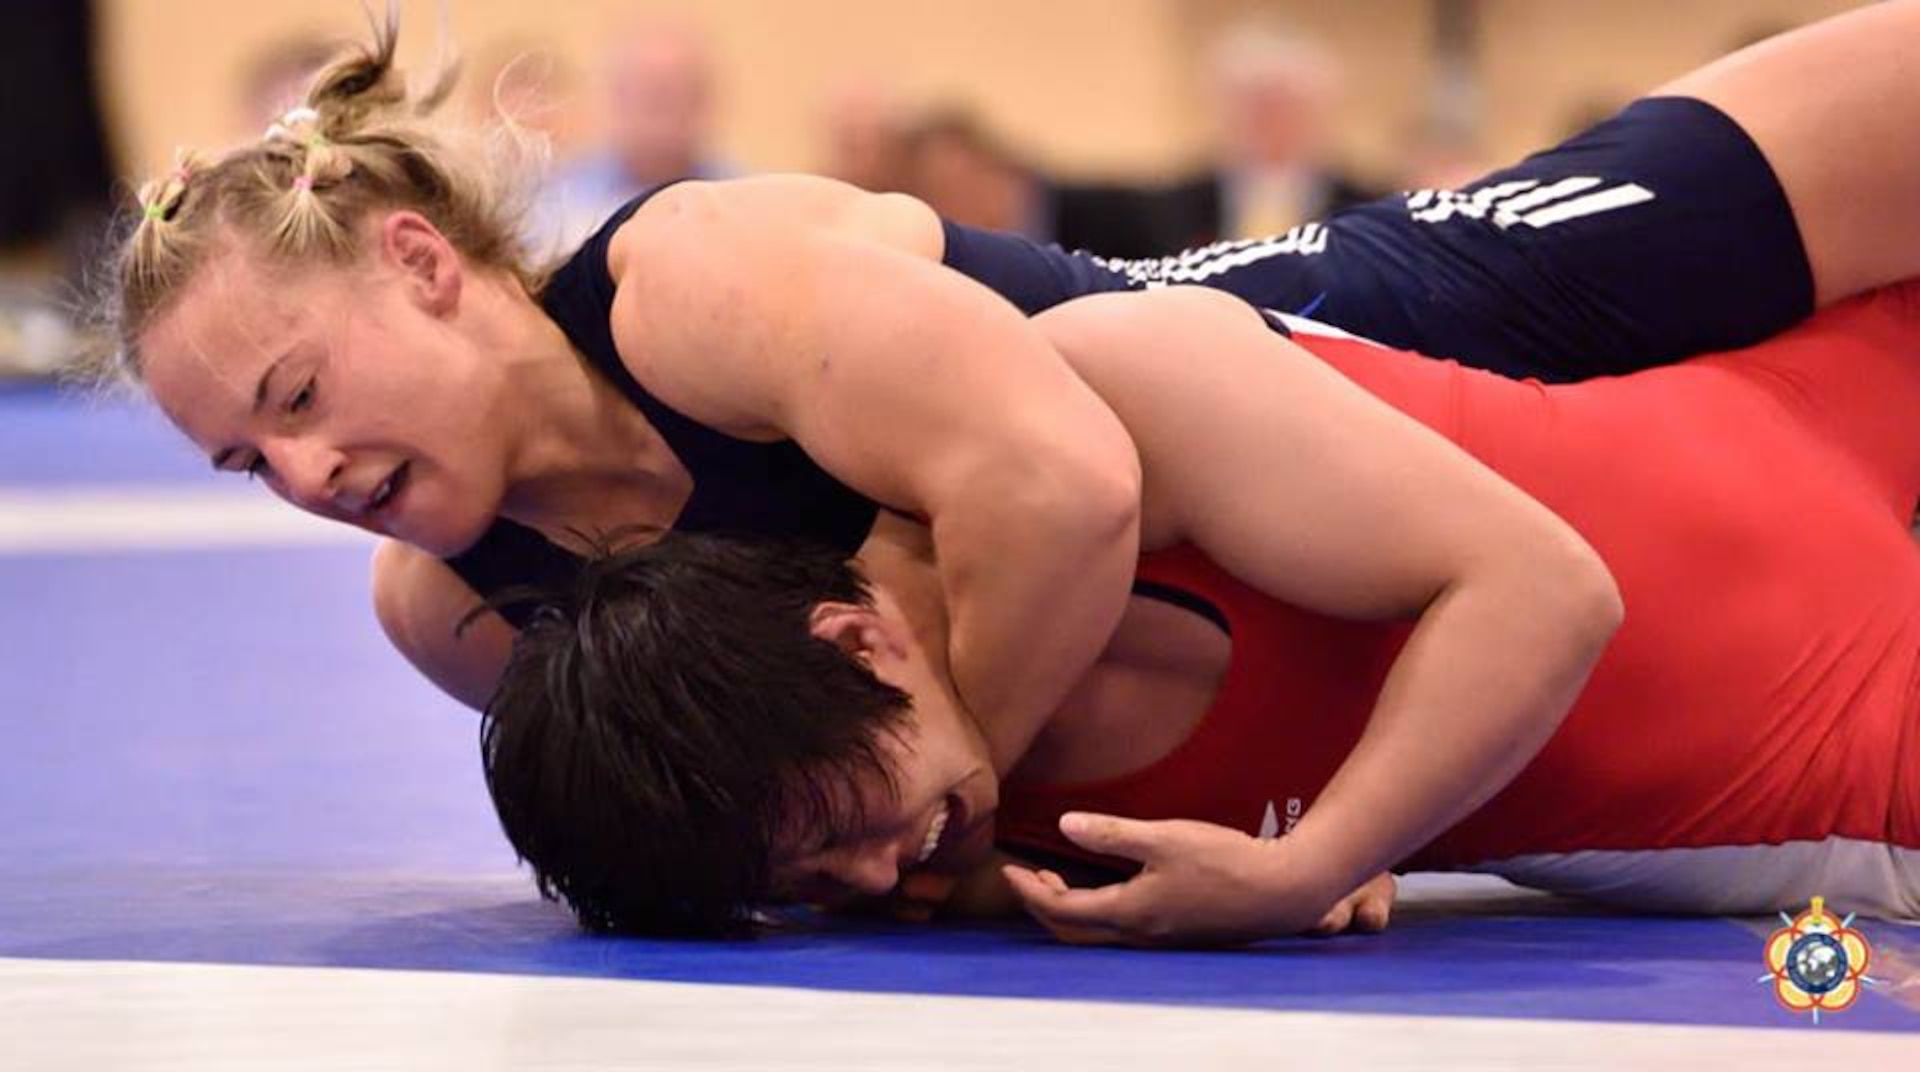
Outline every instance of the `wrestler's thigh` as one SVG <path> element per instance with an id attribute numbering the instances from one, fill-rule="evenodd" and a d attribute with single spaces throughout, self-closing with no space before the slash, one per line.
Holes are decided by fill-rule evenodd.
<path id="1" fill-rule="evenodd" d="M 1147 282 L 1200 282 L 1283 312 L 1300 313 L 1378 341 L 1514 377 L 1568 382 L 1666 364 L 1694 354 L 1752 344 L 1798 321 L 1812 309 L 1812 286 L 1790 206 L 1763 154 L 1738 125 L 1716 109 L 1694 99 L 1645 99 L 1577 137 L 1457 190 L 1420 190 L 1371 202 L 1268 242 L 1229 244 L 1161 262 L 1135 262 L 1126 268 Z"/>
<path id="2" fill-rule="evenodd" d="M 1871 5 L 1755 45 L 1664 86 L 1659 93 L 1697 98 L 1725 112 L 1745 130 L 1769 161 L 1789 198 L 1810 262 L 1817 303 L 1821 305 L 1920 273 L 1920 83 L 1911 60 L 1920 48 L 1920 2 L 1901 0 Z"/>

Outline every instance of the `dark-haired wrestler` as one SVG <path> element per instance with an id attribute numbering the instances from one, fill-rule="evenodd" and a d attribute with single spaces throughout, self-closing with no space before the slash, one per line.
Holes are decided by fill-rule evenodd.
<path id="1" fill-rule="evenodd" d="M 945 668 L 937 593 L 883 556 L 854 567 L 842 554 L 679 540 L 602 562 L 523 642 L 484 731 L 489 782 L 508 835 L 543 884 L 593 926 L 650 929 L 733 923 L 766 897 L 889 892 L 909 867 L 961 872 L 983 860 L 994 819 L 1003 845 L 1063 855 L 1113 854 L 1147 866 L 1132 882 L 1091 891 L 1018 869 L 1011 875 L 1029 908 L 1062 935 L 1082 940 L 1207 941 L 1290 933 L 1322 923 L 1343 900 L 1367 922 L 1382 921 L 1381 883 L 1361 884 L 1387 867 L 1470 868 L 1644 908 L 1707 912 L 1769 911 L 1818 892 L 1865 913 L 1920 916 L 1920 554 L 1908 530 L 1920 484 L 1920 292 L 1908 287 L 1854 301 L 1762 345 L 1621 378 L 1555 387 L 1519 383 L 1346 339 L 1269 333 L 1252 311 L 1199 292 L 1093 297 L 1045 314 L 1038 323 L 1131 429 L 1146 471 L 1147 554 L 1124 619 L 1003 786 Z M 1627 609 L 1625 624 L 1564 724 L 1559 721 L 1619 610 L 1583 546 L 1494 472 L 1558 513 L 1606 560 Z M 1056 818 L 1085 809 L 1168 823 L 1099 819 L 1063 838 Z"/>

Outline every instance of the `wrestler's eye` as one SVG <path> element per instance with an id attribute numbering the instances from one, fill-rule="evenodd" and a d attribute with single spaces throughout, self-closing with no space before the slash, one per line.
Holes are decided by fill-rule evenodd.
<path id="1" fill-rule="evenodd" d="M 290 413 L 299 413 L 311 407 L 315 398 L 317 386 L 317 377 L 309 378 L 303 386 L 289 399 L 287 408 Z"/>

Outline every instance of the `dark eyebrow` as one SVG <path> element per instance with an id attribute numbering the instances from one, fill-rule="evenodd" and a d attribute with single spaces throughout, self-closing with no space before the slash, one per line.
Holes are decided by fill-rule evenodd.
<path id="1" fill-rule="evenodd" d="M 257 383 L 250 412 L 256 416 L 264 406 L 268 395 L 270 383 L 274 375 L 292 354 L 288 353 L 276 358 L 263 372 Z M 210 458 L 213 469 L 222 470 L 238 448 L 230 448 L 221 449 Z"/>

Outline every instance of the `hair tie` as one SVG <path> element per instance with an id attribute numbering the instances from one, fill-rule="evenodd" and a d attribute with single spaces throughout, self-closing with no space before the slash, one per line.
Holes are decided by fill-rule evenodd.
<path id="1" fill-rule="evenodd" d="M 150 221 L 163 221 L 167 215 L 166 207 L 157 200 L 143 205 L 143 216 Z"/>
<path id="2" fill-rule="evenodd" d="M 311 192 L 314 184 L 312 176 L 303 173 L 295 177 L 292 182 L 292 189 L 298 192 Z"/>
<path id="3" fill-rule="evenodd" d="M 303 106 L 291 109 L 269 125 L 264 135 L 265 140 L 301 140 L 294 131 L 300 126 L 317 124 L 320 118 L 319 113 L 311 107 Z"/>

